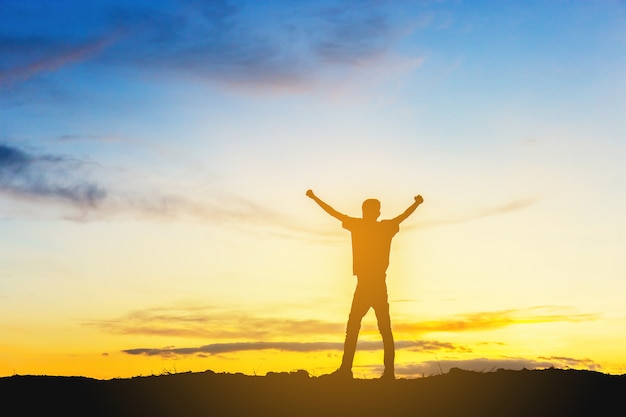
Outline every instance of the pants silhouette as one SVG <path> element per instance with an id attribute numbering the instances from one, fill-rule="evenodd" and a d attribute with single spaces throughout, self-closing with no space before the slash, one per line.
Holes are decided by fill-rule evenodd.
<path id="1" fill-rule="evenodd" d="M 342 363 L 340 368 L 347 371 L 352 368 L 358 337 L 361 326 L 362 318 L 366 315 L 370 308 L 374 308 L 378 324 L 378 328 L 382 337 L 384 349 L 384 367 L 388 372 L 392 372 L 394 368 L 395 350 L 390 317 L 387 290 L 385 280 L 385 276 L 377 279 L 369 279 L 358 276 L 358 282 L 353 299 L 346 329 L 346 335 Z"/>

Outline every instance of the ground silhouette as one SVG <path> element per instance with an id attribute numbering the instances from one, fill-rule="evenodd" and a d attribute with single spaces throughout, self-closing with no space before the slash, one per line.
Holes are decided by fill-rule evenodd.
<path id="1" fill-rule="evenodd" d="M 426 416 L 439 417 L 507 416 L 608 416 L 623 415 L 626 395 L 626 375 L 615 376 L 589 371 L 563 370 L 556 369 L 511 371 L 506 370 L 484 373 L 455 369 L 446 374 L 417 379 L 401 379 L 389 381 L 354 379 L 345 381 L 311 377 L 304 371 L 289 373 L 270 373 L 265 376 L 249 376 L 241 374 L 219 374 L 212 371 L 121 379 L 99 380 L 80 377 L 16 376 L 0 378 L 0 396 L 5 410 L 13 410 L 13 415 L 28 416 L 52 415 L 57 416 L 275 416 Z"/>

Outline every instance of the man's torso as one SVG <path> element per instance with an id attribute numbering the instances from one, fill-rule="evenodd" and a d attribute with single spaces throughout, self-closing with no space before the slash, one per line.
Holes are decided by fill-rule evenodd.
<path id="1" fill-rule="evenodd" d="M 393 237 L 399 230 L 399 224 L 391 220 L 375 221 L 368 221 L 358 218 L 347 217 L 342 224 L 343 227 L 351 232 L 352 238 L 353 264 L 353 274 L 362 277 L 379 277 L 384 279 L 389 260 L 391 241 Z"/>

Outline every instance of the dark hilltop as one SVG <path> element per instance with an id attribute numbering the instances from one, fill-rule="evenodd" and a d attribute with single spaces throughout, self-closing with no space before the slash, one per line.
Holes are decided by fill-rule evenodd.
<path id="1" fill-rule="evenodd" d="M 446 374 L 418 379 L 403 379 L 388 381 L 355 379 L 345 381 L 311 376 L 305 371 L 286 373 L 270 373 L 265 376 L 249 376 L 241 374 L 220 374 L 210 371 L 124 379 L 98 380 L 81 377 L 15 376 L 0 378 L 0 396 L 5 410 L 13 410 L 13 415 L 28 416 L 201 416 L 438 416 L 470 417 L 475 416 L 551 416 L 615 416 L 623 413 L 626 394 L 626 375 L 617 376 L 588 371 L 551 369 L 514 371 L 502 370 L 486 373 L 466 371 L 455 368 Z"/>

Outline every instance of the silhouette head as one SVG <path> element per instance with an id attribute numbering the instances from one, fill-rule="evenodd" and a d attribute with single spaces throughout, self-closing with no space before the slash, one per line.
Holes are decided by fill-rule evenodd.
<path id="1" fill-rule="evenodd" d="M 380 207 L 381 205 L 379 200 L 375 199 L 368 199 L 363 202 L 362 207 L 363 219 L 371 221 L 376 221 L 380 214 Z"/>

